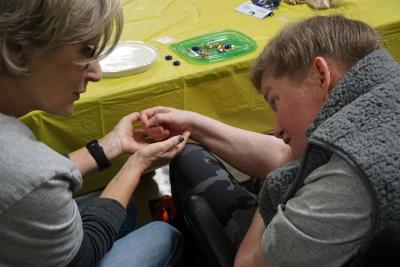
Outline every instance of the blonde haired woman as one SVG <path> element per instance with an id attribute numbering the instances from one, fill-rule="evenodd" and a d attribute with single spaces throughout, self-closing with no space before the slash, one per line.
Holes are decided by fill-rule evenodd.
<path id="1" fill-rule="evenodd" d="M 88 82 L 98 82 L 101 78 L 101 70 L 97 60 L 101 56 L 110 52 L 118 41 L 122 30 L 123 19 L 120 1 L 116 0 L 12 0 L 0 0 L 0 151 L 0 248 L 0 266 L 170 266 L 175 264 L 180 252 L 181 235 L 166 223 L 152 223 L 127 234 L 118 234 L 127 217 L 126 208 L 143 172 L 152 165 L 154 161 L 168 160 L 181 150 L 188 135 L 176 136 L 159 143 L 147 144 L 137 138 L 138 134 L 132 128 L 132 123 L 140 118 L 138 113 L 133 113 L 122 118 L 112 131 L 102 138 L 91 142 L 85 147 L 71 153 L 66 158 L 37 140 L 29 129 L 16 118 L 35 110 L 41 110 L 55 115 L 70 116 L 74 110 L 74 103 L 85 90 Z M 111 160 L 123 154 L 133 154 L 100 195 L 87 203 L 81 212 L 71 195 L 82 186 L 82 176 L 94 170 L 107 168 Z M 135 215 L 129 214 L 131 218 L 136 221 Z"/>

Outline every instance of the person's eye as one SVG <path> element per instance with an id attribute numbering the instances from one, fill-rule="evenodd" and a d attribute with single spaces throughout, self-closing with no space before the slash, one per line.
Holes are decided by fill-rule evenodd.
<path id="1" fill-rule="evenodd" d="M 84 57 L 86 60 L 90 60 L 93 59 L 95 52 L 97 48 L 96 45 L 92 44 L 86 44 L 84 45 L 83 46 L 81 52 Z M 88 69 L 90 62 L 85 64 L 84 65 L 84 69 Z"/>
<path id="2" fill-rule="evenodd" d="M 94 55 L 96 50 L 96 46 L 93 44 L 88 44 L 84 46 L 82 50 L 82 54 L 88 59 L 94 58 L 93 57 Z"/>
<path id="3" fill-rule="evenodd" d="M 271 107 L 275 112 L 276 110 L 279 99 L 278 97 L 274 96 L 270 98 L 269 101 L 268 101 Z"/>

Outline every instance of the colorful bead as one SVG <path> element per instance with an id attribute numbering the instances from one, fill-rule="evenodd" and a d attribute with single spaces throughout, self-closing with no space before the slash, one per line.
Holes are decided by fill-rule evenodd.
<path id="1" fill-rule="evenodd" d="M 211 49 L 215 46 L 213 44 L 209 44 L 205 46 L 205 48 L 210 49 Z"/>
<path id="2" fill-rule="evenodd" d="M 197 46 L 193 46 L 195 47 L 192 47 L 192 50 L 196 52 L 200 51 L 201 49 L 201 48 Z"/>

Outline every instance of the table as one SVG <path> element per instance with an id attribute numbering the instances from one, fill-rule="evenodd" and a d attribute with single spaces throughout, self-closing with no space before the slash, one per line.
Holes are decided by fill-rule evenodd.
<path id="1" fill-rule="evenodd" d="M 124 0 L 125 23 L 122 40 L 130 40 L 143 41 L 156 47 L 159 57 L 154 67 L 143 73 L 121 78 L 107 78 L 98 83 L 91 83 L 86 92 L 76 104 L 76 112 L 70 118 L 61 118 L 41 112 L 33 112 L 22 118 L 23 122 L 30 127 L 38 138 L 61 153 L 66 153 L 82 146 L 90 140 L 101 137 L 111 129 L 123 115 L 157 105 L 164 105 L 198 112 L 238 127 L 260 132 L 271 130 L 273 126 L 273 114 L 247 79 L 247 73 L 251 64 L 264 47 L 268 40 L 287 24 L 317 14 L 343 14 L 351 18 L 363 20 L 378 30 L 382 35 L 388 49 L 396 59 L 400 62 L 400 1 L 396 0 L 369 1 L 351 0 L 344 0 L 342 5 L 328 10 L 315 10 L 305 4 L 295 6 L 283 3 L 274 12 L 274 16 L 261 20 L 233 11 L 244 0 L 220 0 L 216 1 L 206 0 Z M 240 31 L 254 39 L 258 46 L 256 51 L 245 56 L 222 62 L 205 65 L 190 64 L 180 59 L 182 63 L 179 67 L 173 66 L 172 62 L 164 60 L 164 55 L 171 55 L 178 60 L 180 58 L 170 50 L 169 44 L 161 44 L 154 40 L 165 35 L 180 41 L 201 34 L 219 31 L 225 29 L 232 29 Z M 111 168 L 101 173 L 96 173 L 86 177 L 82 193 L 104 186 L 119 168 L 126 158 L 116 160 Z"/>

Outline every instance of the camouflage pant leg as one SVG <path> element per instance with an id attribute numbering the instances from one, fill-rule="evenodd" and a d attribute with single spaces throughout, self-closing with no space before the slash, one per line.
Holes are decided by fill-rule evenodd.
<path id="1" fill-rule="evenodd" d="M 256 195 L 249 191 L 232 177 L 218 160 L 208 151 L 204 148 L 200 146 L 192 144 L 188 144 L 185 148 L 172 162 L 170 168 L 170 173 L 173 196 L 179 207 L 189 196 L 196 194 L 200 195 L 205 198 L 217 217 L 220 223 L 235 246 L 238 247 L 251 222 L 253 216 L 257 206 L 257 200 Z"/>

